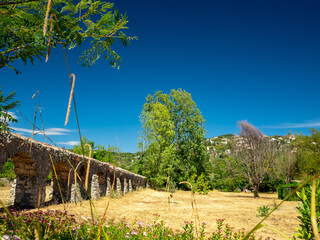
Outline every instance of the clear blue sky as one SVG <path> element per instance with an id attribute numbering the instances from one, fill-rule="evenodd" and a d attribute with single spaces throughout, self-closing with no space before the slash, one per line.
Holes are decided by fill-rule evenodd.
<path id="1" fill-rule="evenodd" d="M 312 0 L 287 0 L 217 1 L 213 0 L 183 1 L 118 0 L 114 2 L 119 11 L 128 15 L 130 21 L 128 35 L 137 36 L 140 40 L 134 41 L 130 47 L 117 47 L 117 51 L 123 58 L 123 64 L 119 70 L 113 69 L 102 60 L 88 70 L 76 62 L 81 49 L 67 51 L 71 72 L 76 75 L 75 93 L 82 135 L 98 144 L 120 146 L 121 150 L 135 152 L 138 134 L 140 128 L 139 117 L 146 96 L 160 90 L 168 93 L 172 89 L 182 88 L 190 93 L 206 120 L 207 138 L 228 133 L 238 134 L 237 121 L 245 119 L 262 130 L 267 135 L 286 134 L 291 130 L 307 134 L 310 127 L 318 128 L 320 124 L 319 108 L 320 98 L 320 2 Z M 39 100 L 31 98 L 35 91 L 40 90 L 43 120 L 45 128 L 50 130 L 50 137 L 60 146 L 72 147 L 66 144 L 71 141 L 79 141 L 73 104 L 69 123 L 65 128 L 64 123 L 70 90 L 62 49 L 52 49 L 49 63 L 38 62 L 25 66 L 18 62 L 14 65 L 23 73 L 17 76 L 11 69 L 0 69 L 0 85 L 6 94 L 16 91 L 16 99 L 21 101 L 21 106 L 17 109 L 33 122 L 34 112 Z M 24 131 L 26 136 L 31 136 L 27 131 L 33 127 L 19 115 L 19 122 L 13 126 L 20 129 L 17 133 Z M 38 114 L 37 126 L 41 127 Z"/>

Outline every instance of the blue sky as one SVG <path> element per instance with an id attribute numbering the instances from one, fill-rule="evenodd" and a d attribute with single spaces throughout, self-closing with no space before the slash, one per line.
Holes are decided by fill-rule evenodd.
<path id="1" fill-rule="evenodd" d="M 81 49 L 67 51 L 71 72 L 76 75 L 75 94 L 82 134 L 97 144 L 120 146 L 121 150 L 135 152 L 140 125 L 139 118 L 146 96 L 160 90 L 169 93 L 170 89 L 182 88 L 190 93 L 206 120 L 207 138 L 228 133 L 238 134 L 237 121 L 246 120 L 259 128 L 267 135 L 286 134 L 291 130 L 308 134 L 310 127 L 320 128 L 319 108 L 320 66 L 320 2 L 312 0 L 264 1 L 215 0 L 177 1 L 118 0 L 114 2 L 119 11 L 128 15 L 129 21 L 127 35 L 136 36 L 140 39 L 132 42 L 130 48 L 117 46 L 116 51 L 123 57 L 123 64 L 119 70 L 113 69 L 102 60 L 89 69 L 83 68 L 77 62 Z M 49 62 L 45 63 L 38 62 L 25 66 L 17 61 L 15 65 L 23 74 L 17 75 L 10 69 L 0 69 L 0 84 L 6 95 L 16 90 L 16 99 L 22 101 L 18 110 L 33 122 L 35 109 L 38 103 L 38 96 L 31 98 L 36 91 L 40 92 L 44 126 L 49 132 L 51 137 L 58 146 L 73 147 L 66 144 L 79 141 L 73 104 L 68 126 L 64 124 L 70 90 L 62 49 L 52 49 Z M 18 115 L 17 132 L 29 137 L 32 125 Z M 37 115 L 37 126 L 41 127 L 40 115 Z"/>

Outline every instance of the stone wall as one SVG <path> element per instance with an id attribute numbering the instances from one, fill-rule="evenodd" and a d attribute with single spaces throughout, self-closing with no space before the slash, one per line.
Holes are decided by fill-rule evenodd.
<path id="1" fill-rule="evenodd" d="M 89 158 L 68 151 L 54 146 L 36 141 L 14 133 L 0 134 L 0 171 L 8 158 L 12 159 L 14 164 L 16 176 L 15 183 L 12 190 L 11 202 L 18 208 L 33 208 L 44 205 L 45 201 L 45 190 L 49 173 L 52 172 L 52 188 L 51 193 L 53 202 L 56 203 L 71 201 L 77 202 L 81 199 L 88 199 L 88 193 L 95 199 L 109 194 L 113 185 L 115 190 L 122 194 L 126 193 L 139 187 L 146 188 L 146 178 L 142 176 L 94 159 L 90 159 L 88 189 L 85 189 L 85 177 L 88 166 Z M 77 185 L 77 191 L 75 191 L 75 185 Z M 79 196 L 74 196 L 77 192 Z"/>

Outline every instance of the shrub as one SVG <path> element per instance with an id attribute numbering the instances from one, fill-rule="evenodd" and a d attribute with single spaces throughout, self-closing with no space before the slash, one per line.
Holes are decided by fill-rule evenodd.
<path id="1" fill-rule="evenodd" d="M 296 182 L 291 182 L 290 184 L 280 185 L 280 187 L 278 189 L 278 199 L 283 199 L 288 195 L 296 188 L 300 185 Z M 287 200 L 289 201 L 294 201 L 298 200 L 298 199 L 296 194 L 294 195 Z"/>
<path id="2" fill-rule="evenodd" d="M 266 216 L 269 212 L 270 211 L 270 207 L 266 205 L 264 205 L 257 208 L 258 213 L 257 216 L 258 217 L 262 217 Z"/>
<path id="3" fill-rule="evenodd" d="M 0 178 L 6 178 L 11 181 L 13 181 L 14 180 L 16 176 L 14 170 L 14 164 L 11 159 L 7 159 L 9 160 L 4 164 L 0 173 Z"/>
<path id="4" fill-rule="evenodd" d="M 299 239 L 303 239 L 307 240 L 311 239 L 315 239 L 314 236 L 312 228 L 310 216 L 311 214 L 311 197 L 312 187 L 313 186 L 309 185 L 300 190 L 297 194 L 298 196 L 301 200 L 298 205 L 297 209 L 299 214 L 298 218 L 300 222 L 300 229 L 297 229 L 298 233 L 296 235 Z M 319 218 L 320 214 L 320 184 L 318 180 L 317 182 L 316 195 L 316 214 L 318 229 L 320 229 L 320 222 Z"/>

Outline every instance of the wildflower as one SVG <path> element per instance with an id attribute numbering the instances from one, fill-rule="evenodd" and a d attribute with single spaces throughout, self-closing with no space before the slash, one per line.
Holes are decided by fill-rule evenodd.
<path id="1" fill-rule="evenodd" d="M 9 240 L 10 238 L 10 236 L 6 234 L 7 235 L 3 235 L 1 239 L 4 240 Z"/>
<path id="2" fill-rule="evenodd" d="M 138 224 L 139 225 L 143 227 L 144 226 L 143 222 L 139 221 L 137 222 Z"/>
<path id="3" fill-rule="evenodd" d="M 147 233 L 145 232 L 142 233 L 144 234 L 142 235 L 147 236 Z"/>
<path id="4" fill-rule="evenodd" d="M 186 224 L 190 224 L 190 222 L 186 221 L 183 222 Z"/>
<path id="5" fill-rule="evenodd" d="M 137 235 L 138 233 L 134 231 L 131 231 L 132 236 L 133 235 Z"/>
<path id="6" fill-rule="evenodd" d="M 128 235 L 124 236 L 127 238 L 132 238 Z"/>
<path id="7" fill-rule="evenodd" d="M 227 238 L 227 236 L 225 235 L 223 235 L 223 238 Z"/>
<path id="8" fill-rule="evenodd" d="M 204 223 L 203 221 L 202 225 L 206 225 L 205 221 Z"/>
<path id="9" fill-rule="evenodd" d="M 150 224 L 146 224 L 147 227 L 151 228 L 151 225 Z"/>

